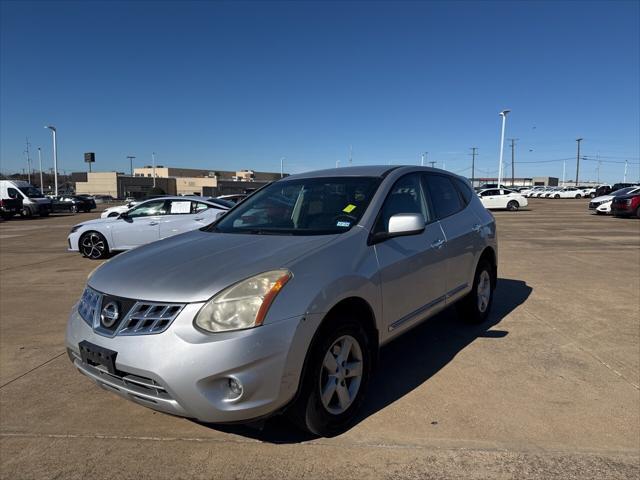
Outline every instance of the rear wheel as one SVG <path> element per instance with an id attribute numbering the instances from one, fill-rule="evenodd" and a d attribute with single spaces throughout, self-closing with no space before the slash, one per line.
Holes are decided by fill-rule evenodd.
<path id="1" fill-rule="evenodd" d="M 466 321 L 473 323 L 482 323 L 487 319 L 493 302 L 493 294 L 495 287 L 496 281 L 494 272 L 495 270 L 489 262 L 483 259 L 479 263 L 475 275 L 472 290 L 458 304 L 459 311 Z"/>
<path id="2" fill-rule="evenodd" d="M 320 436 L 334 436 L 346 430 L 353 422 L 356 414 L 362 404 L 371 373 L 371 342 L 363 326 L 356 320 L 338 314 L 327 320 L 310 350 L 299 394 L 288 413 L 293 422 L 303 429 Z"/>
<path id="3" fill-rule="evenodd" d="M 79 243 L 79 248 L 82 255 L 87 258 L 96 259 L 106 258 L 108 256 L 109 250 L 108 244 L 104 236 L 98 232 L 93 231 L 87 232 L 81 236 Z"/>
<path id="4" fill-rule="evenodd" d="M 72 205 L 71 210 L 72 213 L 78 213 L 79 210 L 77 205 Z"/>
<path id="5" fill-rule="evenodd" d="M 560 197 L 559 193 L 558 195 L 557 193 L 554 197 L 554 198 L 559 199 Z"/>
<path id="6" fill-rule="evenodd" d="M 516 211 L 519 209 L 520 205 L 517 201 L 513 200 L 507 203 L 507 210 L 512 211 Z"/>
<path id="7" fill-rule="evenodd" d="M 575 198 L 578 199 L 582 198 L 581 194 L 577 194 L 576 193 Z"/>

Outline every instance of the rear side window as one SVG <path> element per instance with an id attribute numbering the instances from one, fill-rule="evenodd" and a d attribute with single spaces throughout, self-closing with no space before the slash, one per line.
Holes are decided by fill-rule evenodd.
<path id="1" fill-rule="evenodd" d="M 464 207 L 462 200 L 452 182 L 448 177 L 440 175 L 435 175 L 425 174 L 426 189 L 430 197 L 437 218 L 440 219 L 450 216 L 462 210 Z"/>
<path id="2" fill-rule="evenodd" d="M 470 185 L 462 180 L 458 178 L 454 178 L 453 180 L 459 191 L 463 199 L 464 205 L 468 205 L 471 200 L 473 194 L 475 193 L 471 189 Z"/>
<path id="3" fill-rule="evenodd" d="M 17 190 L 13 188 L 8 188 L 8 194 L 9 198 L 16 199 L 21 197 L 18 191 L 19 190 Z"/>

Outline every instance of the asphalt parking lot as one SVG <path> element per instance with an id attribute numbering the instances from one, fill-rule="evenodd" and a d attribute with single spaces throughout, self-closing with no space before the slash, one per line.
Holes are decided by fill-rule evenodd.
<path id="1" fill-rule="evenodd" d="M 0 465 L 2 479 L 54 478 L 76 479 L 251 478 L 419 478 L 423 479 L 492 478 L 573 478 L 577 479 L 638 478 L 640 468 L 640 220 L 597 217 L 588 213 L 585 200 L 531 200 L 528 211 L 496 213 L 500 238 L 498 290 L 490 323 L 472 328 L 459 321 L 450 309 L 383 349 L 382 362 L 359 423 L 343 435 L 326 440 L 302 436 L 281 419 L 269 420 L 262 430 L 235 426 L 210 426 L 158 413 L 106 392 L 75 371 L 65 354 L 64 333 L 67 315 L 97 263 L 66 252 L 66 237 L 71 225 L 96 213 L 0 222 Z"/>

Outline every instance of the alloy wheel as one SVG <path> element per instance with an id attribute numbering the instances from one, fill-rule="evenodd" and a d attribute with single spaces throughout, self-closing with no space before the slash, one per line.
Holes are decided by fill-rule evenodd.
<path id="1" fill-rule="evenodd" d="M 95 233 L 90 233 L 82 237 L 81 244 L 81 248 L 83 255 L 89 258 L 96 259 L 102 257 L 104 254 L 106 249 L 106 245 L 104 240 L 99 234 Z"/>
<path id="2" fill-rule="evenodd" d="M 483 270 L 480 275 L 477 288 L 477 302 L 478 310 L 482 313 L 484 313 L 488 306 L 490 301 L 491 295 L 491 279 L 488 271 Z"/>
<path id="3" fill-rule="evenodd" d="M 342 414 L 351 406 L 359 391 L 363 373 L 363 356 L 361 346 L 355 338 L 349 335 L 344 335 L 335 340 L 325 355 L 321 368 L 319 384 L 321 401 L 325 409 L 330 413 L 336 415 Z"/>

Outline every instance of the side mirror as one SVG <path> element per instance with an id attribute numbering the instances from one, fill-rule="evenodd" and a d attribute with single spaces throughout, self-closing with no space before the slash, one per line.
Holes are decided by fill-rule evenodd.
<path id="1" fill-rule="evenodd" d="M 423 232 L 425 228 L 425 220 L 422 214 L 410 213 L 400 213 L 392 216 L 389 220 L 387 232 L 379 232 L 373 235 L 370 243 L 378 243 L 387 239 L 400 236 L 406 236 L 419 234 Z"/>
<path id="2" fill-rule="evenodd" d="M 118 218 L 124 219 L 128 218 L 128 212 L 127 211 L 120 213 L 120 214 Z"/>

